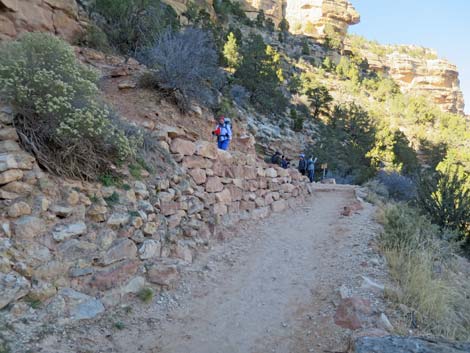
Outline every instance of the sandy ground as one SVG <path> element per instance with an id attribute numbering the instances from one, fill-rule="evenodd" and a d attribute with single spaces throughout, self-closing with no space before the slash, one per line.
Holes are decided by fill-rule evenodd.
<path id="1" fill-rule="evenodd" d="M 375 256 L 370 243 L 378 229 L 373 219 L 374 207 L 363 202 L 364 209 L 348 217 L 339 215 L 345 206 L 356 200 L 353 187 L 337 187 L 316 192 L 313 198 L 302 207 L 276 215 L 257 223 L 246 223 L 237 228 L 237 233 L 218 243 L 211 249 L 199 255 L 194 264 L 186 270 L 181 283 L 178 287 L 155 297 L 152 303 L 130 302 L 99 320 L 79 327 L 70 327 L 60 335 L 55 334 L 46 337 L 35 346 L 42 352 L 185 353 L 263 353 L 344 352 L 351 332 L 334 324 L 334 312 L 339 300 L 338 287 L 343 286 L 360 291 L 361 275 L 380 277 L 381 269 L 374 268 L 367 261 Z M 375 307 L 384 305 L 366 290 L 364 295 L 369 295 L 375 314 L 381 311 Z"/>

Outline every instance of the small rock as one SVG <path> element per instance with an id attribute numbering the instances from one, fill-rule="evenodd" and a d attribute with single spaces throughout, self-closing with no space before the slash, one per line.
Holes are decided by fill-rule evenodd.
<path id="1" fill-rule="evenodd" d="M 55 227 L 52 233 L 54 240 L 58 241 L 59 242 L 72 237 L 75 236 L 84 235 L 87 231 L 87 227 L 85 223 L 81 221 L 80 222 L 74 223 L 69 224 L 59 225 Z"/>
<path id="2" fill-rule="evenodd" d="M 381 313 L 380 318 L 380 326 L 390 332 L 392 332 L 394 328 L 393 327 L 385 313 Z"/>
<path id="3" fill-rule="evenodd" d="M 22 201 L 14 203 L 9 207 L 8 212 L 8 216 L 14 218 L 16 218 L 22 216 L 31 214 L 31 207 L 26 202 Z"/>
<path id="4" fill-rule="evenodd" d="M 361 286 L 363 288 L 368 288 L 373 289 L 380 292 L 383 292 L 385 287 L 384 286 L 384 285 L 378 283 L 365 276 L 362 276 L 363 280 L 363 282 Z"/>
<path id="5" fill-rule="evenodd" d="M 70 216 L 74 210 L 73 207 L 64 205 L 55 204 L 50 208 L 51 212 L 53 212 L 57 216 L 61 218 L 65 218 Z"/>
<path id="6" fill-rule="evenodd" d="M 158 242 L 152 239 L 147 239 L 149 240 L 145 240 L 139 249 L 139 256 L 141 260 L 151 259 L 152 258 L 160 256 L 161 246 L 160 242 Z"/>
<path id="7" fill-rule="evenodd" d="M 125 259 L 134 259 L 137 253 L 137 249 L 133 241 L 126 238 L 122 238 L 124 239 L 119 239 L 115 241 L 112 245 L 107 251 L 99 262 L 102 265 L 106 266 Z"/>
<path id="8" fill-rule="evenodd" d="M 11 169 L 0 173 L 0 185 L 6 184 L 12 182 L 19 180 L 23 177 L 23 173 L 22 170 L 18 169 Z"/>
<path id="9" fill-rule="evenodd" d="M 107 222 L 107 225 L 113 227 L 118 227 L 124 225 L 128 223 L 130 219 L 130 215 L 127 213 L 113 213 Z"/>

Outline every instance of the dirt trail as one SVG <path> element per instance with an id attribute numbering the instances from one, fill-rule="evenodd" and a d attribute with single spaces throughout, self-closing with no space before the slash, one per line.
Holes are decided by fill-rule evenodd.
<path id="1" fill-rule="evenodd" d="M 351 274 L 351 243 L 355 240 L 345 234 L 352 230 L 348 228 L 349 218 L 340 219 L 341 209 L 355 199 L 353 188 L 339 189 L 333 192 L 318 192 L 313 200 L 300 209 L 267 220 L 250 231 L 219 246 L 198 261 L 213 271 L 209 279 L 201 282 L 195 278 L 189 279 L 192 295 L 180 300 L 180 307 L 170 313 L 166 320 L 162 320 L 154 332 L 143 332 L 130 335 L 124 334 L 116 338 L 115 347 L 120 352 L 131 352 L 136 346 L 143 352 L 186 353 L 211 353 L 312 352 L 312 348 L 304 346 L 299 336 L 313 298 L 327 288 L 338 288 Z M 357 216 L 353 226 L 361 228 L 361 222 L 367 222 L 371 212 L 366 211 L 363 217 Z M 316 326 L 313 322 L 310 331 L 314 331 Z M 335 336 L 330 332 L 330 338 Z"/>
<path id="2" fill-rule="evenodd" d="M 75 330 L 73 336 L 65 340 L 49 340 L 50 348 L 60 349 L 81 347 L 82 352 L 145 353 L 290 353 L 343 351 L 349 331 L 336 326 L 333 319 L 338 288 L 342 285 L 357 286 L 364 271 L 363 264 L 365 257 L 372 256 L 367 244 L 375 232 L 372 219 L 373 206 L 363 203 L 364 209 L 348 218 L 340 215 L 345 206 L 357 201 L 352 187 L 337 187 L 327 192 L 317 191 L 312 199 L 298 209 L 275 215 L 259 223 L 247 223 L 237 229 L 237 235 L 218 243 L 214 248 L 200 255 L 184 276 L 181 286 L 158 297 L 149 305 L 135 305 L 131 314 L 109 317 L 101 322 L 101 328 L 85 329 L 81 332 Z M 111 324 L 117 320 L 122 321 L 126 329 L 116 330 Z"/>

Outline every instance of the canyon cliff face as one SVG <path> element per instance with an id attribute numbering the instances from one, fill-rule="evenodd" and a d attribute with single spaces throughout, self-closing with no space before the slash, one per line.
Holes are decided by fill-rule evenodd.
<path id="1" fill-rule="evenodd" d="M 82 28 L 80 22 L 78 13 L 79 9 L 76 0 L 0 0 L 0 40 L 15 38 L 22 33 L 27 32 L 49 32 L 60 36 L 70 41 L 74 39 L 80 32 Z"/>
<path id="2" fill-rule="evenodd" d="M 357 24 L 360 20 L 360 15 L 348 0 L 290 0 L 286 1 L 285 16 L 289 23 L 293 33 L 300 33 L 320 39 L 325 38 L 325 27 L 329 25 L 333 30 L 343 38 L 346 36 L 349 25 Z"/>
<path id="3" fill-rule="evenodd" d="M 464 114 L 464 100 L 459 81 L 459 74 L 457 66 L 444 59 L 432 58 L 427 58 L 426 55 L 419 57 L 400 52 L 397 50 L 385 56 L 380 56 L 366 50 L 361 53 L 368 61 L 370 67 L 376 71 L 388 74 L 400 87 L 402 92 L 423 95 L 429 98 L 444 111 L 460 114 Z M 432 50 L 425 49 L 427 53 L 437 56 Z"/>

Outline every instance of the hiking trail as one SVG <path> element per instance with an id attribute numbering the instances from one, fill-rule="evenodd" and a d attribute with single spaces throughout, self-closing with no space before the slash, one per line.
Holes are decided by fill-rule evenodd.
<path id="1" fill-rule="evenodd" d="M 319 185 L 309 201 L 298 208 L 274 215 L 262 221 L 245 223 L 236 230 L 237 234 L 217 243 L 212 249 L 199 255 L 194 264 L 185 272 L 181 285 L 155 298 L 151 304 L 140 304 L 127 315 L 116 313 L 101 322 L 101 328 L 94 330 L 84 328 L 82 332 L 75 332 L 67 339 L 49 340 L 48 352 L 60 352 L 65 346 L 87 348 L 92 352 L 199 353 L 274 353 L 342 351 L 350 332 L 334 324 L 333 319 L 338 288 L 345 285 L 352 287 L 361 282 L 364 272 L 363 263 L 365 258 L 372 256 L 367 244 L 378 229 L 372 218 L 374 206 L 361 202 L 363 209 L 347 217 L 340 215 L 346 206 L 357 202 L 354 187 Z M 124 329 L 118 330 L 108 328 L 118 317 L 123 323 Z"/>

